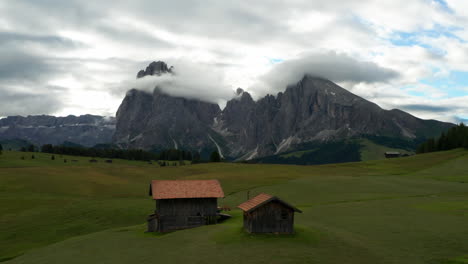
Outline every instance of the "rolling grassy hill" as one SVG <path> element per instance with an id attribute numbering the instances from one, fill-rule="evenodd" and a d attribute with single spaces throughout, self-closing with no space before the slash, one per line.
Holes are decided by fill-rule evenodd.
<path id="1" fill-rule="evenodd" d="M 372 136 L 364 136 L 366 137 L 352 138 L 347 140 L 331 142 L 313 142 L 305 143 L 297 147 L 293 150 L 271 156 L 263 157 L 248 162 L 251 163 L 285 164 L 296 165 L 318 165 L 334 163 L 354 162 L 363 161 L 381 160 L 386 158 L 384 153 L 390 151 L 399 152 L 403 154 L 413 155 L 415 148 L 419 145 L 417 141 L 407 140 L 395 138 Z"/>
<path id="2" fill-rule="evenodd" d="M 54 161 L 49 154 L 34 153 L 36 159 L 31 159 L 32 153 L 5 152 L 0 157 L 0 259 L 10 263 L 203 263 L 211 262 L 241 263 L 468 263 L 468 151 L 455 150 L 397 159 L 316 166 L 300 166 L 222 163 L 193 165 L 177 167 L 160 167 L 142 162 L 115 160 L 111 165 L 101 161 L 91 165 L 88 158 L 56 156 Z M 299 207 L 304 212 L 296 215 L 296 234 L 291 236 L 251 235 L 242 232 L 242 214 L 238 209 L 231 211 L 233 218 L 222 224 L 162 234 L 144 234 L 146 216 L 152 212 L 155 203 L 147 196 L 149 180 L 154 179 L 213 179 L 219 179 L 227 197 L 219 200 L 219 204 L 234 207 L 246 199 L 246 191 L 250 190 L 251 195 L 261 192 L 274 194 Z"/>
<path id="3" fill-rule="evenodd" d="M 413 153 L 409 151 L 404 149 L 398 148 L 391 148 L 386 146 L 380 145 L 367 139 L 361 139 L 359 143 L 363 146 L 360 150 L 360 156 L 362 161 L 367 161 L 374 160 L 385 159 L 385 152 L 391 151 L 403 153 L 401 154 L 411 154 Z"/>

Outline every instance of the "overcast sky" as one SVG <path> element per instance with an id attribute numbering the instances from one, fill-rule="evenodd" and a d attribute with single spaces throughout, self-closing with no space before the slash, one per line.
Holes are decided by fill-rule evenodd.
<path id="1" fill-rule="evenodd" d="M 166 80 L 173 94 L 223 103 L 230 98 L 237 87 L 241 87 L 253 94 L 255 98 L 283 90 L 288 83 L 295 82 L 305 73 L 328 78 L 349 90 L 388 109 L 399 108 L 422 118 L 431 118 L 455 122 L 468 118 L 468 0 L 346 0 L 325 0 L 189 1 L 164 1 L 136 0 L 132 1 L 42 0 L 0 0 L 0 116 L 43 114 L 63 115 L 88 113 L 113 116 L 128 89 L 142 84 L 135 81 L 136 73 L 154 60 L 163 60 L 174 67 L 180 78 L 176 80 Z M 155 78 L 146 80 L 143 86 L 151 86 Z"/>

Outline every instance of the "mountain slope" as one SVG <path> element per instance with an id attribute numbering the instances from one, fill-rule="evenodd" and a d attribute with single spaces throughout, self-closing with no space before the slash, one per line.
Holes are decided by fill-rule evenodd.
<path id="1" fill-rule="evenodd" d="M 330 81 L 307 76 L 294 85 L 289 86 L 284 93 L 279 93 L 276 97 L 269 95 L 254 103 L 246 99 L 249 95 L 243 95 L 239 103 L 227 105 L 220 117 L 222 125 L 217 130 L 229 137 L 232 144 L 228 147 L 235 153 L 247 152 L 254 150 L 259 157 L 281 153 L 293 149 L 302 144 L 316 141 L 320 142 L 337 141 L 353 137 L 368 135 L 413 139 L 432 136 L 449 128 L 453 124 L 422 120 L 399 110 L 384 111 L 377 105 L 353 94 Z M 234 116 L 242 115 L 238 122 L 231 122 Z"/>
<path id="2" fill-rule="evenodd" d="M 164 94 L 161 90 L 156 88 L 152 94 L 134 89 L 130 90 L 126 95 L 116 114 L 116 131 L 113 139 L 116 144 L 125 148 L 139 148 L 153 150 L 159 150 L 173 148 L 177 149 L 180 147 L 186 149 L 203 151 L 205 148 L 207 152 L 217 149 L 212 139 L 210 126 L 212 125 L 214 118 L 222 111 L 217 104 L 202 102 L 197 100 L 174 97 Z M 142 78 L 148 75 L 152 75 L 171 74 L 171 69 L 164 62 L 158 61 L 150 64 L 145 70 L 141 70 L 137 75 L 137 78 Z"/>
<path id="3" fill-rule="evenodd" d="M 218 105 L 177 97 L 171 97 L 161 92 L 157 89 L 151 94 L 133 89 L 129 91 L 118 111 L 116 116 L 117 120 L 116 131 L 114 137 L 114 142 L 122 147 L 133 148 L 139 148 L 156 150 L 181 147 L 187 149 L 200 149 L 213 144 L 210 139 L 210 126 L 217 115 L 221 111 Z"/>
<path id="4" fill-rule="evenodd" d="M 219 150 L 224 156 L 240 160 L 250 160 L 279 154 L 305 148 L 304 144 L 312 143 L 316 144 L 346 140 L 350 138 L 367 136 L 386 137 L 416 141 L 439 134 L 454 125 L 432 120 L 422 120 L 400 110 L 384 110 L 377 105 L 351 93 L 331 81 L 306 75 L 296 84 L 288 86 L 285 91 L 274 96 L 268 95 L 255 102 L 246 91 L 238 88 L 237 97 L 228 102 L 222 112 L 217 105 L 196 100 L 170 96 L 155 88 L 153 95 L 132 89 L 125 98 L 117 114 L 117 127 L 114 141 L 124 147 L 149 149 L 175 147 L 193 150 Z M 152 62 L 147 69 L 138 73 L 139 78 L 150 75 L 173 74 L 164 62 Z"/>

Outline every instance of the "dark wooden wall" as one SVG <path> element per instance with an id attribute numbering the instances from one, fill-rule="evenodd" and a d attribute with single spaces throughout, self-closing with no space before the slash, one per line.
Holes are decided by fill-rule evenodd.
<path id="1" fill-rule="evenodd" d="M 166 199 L 156 200 L 156 210 L 159 215 L 168 215 L 175 216 L 179 215 L 188 216 L 193 216 L 198 214 L 203 215 L 216 215 L 217 211 L 217 198 L 188 198 L 186 199 Z"/>
<path id="2" fill-rule="evenodd" d="M 156 232 L 158 228 L 157 227 L 157 215 L 155 214 L 151 214 L 153 215 L 148 216 L 147 221 L 147 232 Z"/>
<path id="3" fill-rule="evenodd" d="M 244 214 L 244 227 L 247 232 L 254 233 L 273 233 L 290 234 L 294 233 L 294 227 L 293 229 L 294 219 L 294 210 L 288 207 L 281 203 L 274 201 L 272 201 L 250 212 Z"/>
<path id="4" fill-rule="evenodd" d="M 189 199 L 166 199 L 156 200 L 156 211 L 158 218 L 157 228 L 159 232 L 195 227 L 207 224 L 216 224 L 217 208 L 217 198 L 191 198 Z"/>

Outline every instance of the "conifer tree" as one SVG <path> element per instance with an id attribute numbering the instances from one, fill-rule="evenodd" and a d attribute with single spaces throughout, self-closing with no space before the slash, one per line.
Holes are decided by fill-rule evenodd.
<path id="1" fill-rule="evenodd" d="M 194 152 L 193 155 L 192 159 L 192 163 L 197 163 L 201 161 L 201 156 L 199 152 Z"/>
<path id="2" fill-rule="evenodd" d="M 35 148 L 34 145 L 30 144 L 28 147 L 28 152 L 34 152 Z"/>
<path id="3" fill-rule="evenodd" d="M 218 152 L 217 151 L 213 151 L 210 156 L 210 161 L 213 162 L 220 162 L 221 160 L 221 158 Z"/>
<path id="4" fill-rule="evenodd" d="M 439 138 L 435 139 L 429 139 L 425 142 L 420 145 L 417 149 L 417 153 L 423 153 L 437 151 L 442 151 L 449 150 L 457 148 L 468 148 L 468 127 L 462 123 L 457 126 L 451 128 L 446 132 L 442 133 Z"/>

